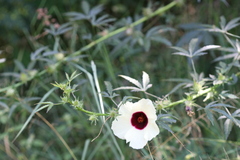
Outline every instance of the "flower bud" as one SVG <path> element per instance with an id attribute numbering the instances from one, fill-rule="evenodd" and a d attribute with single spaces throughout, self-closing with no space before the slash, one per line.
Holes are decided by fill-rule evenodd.
<path id="1" fill-rule="evenodd" d="M 90 120 L 92 124 L 93 122 L 95 126 L 96 124 L 96 123 L 98 120 L 98 116 L 97 116 L 93 114 L 94 115 L 90 115 L 89 117 L 89 121 Z"/>
<path id="2" fill-rule="evenodd" d="M 6 92 L 6 96 L 8 97 L 12 97 L 14 95 L 15 91 L 13 88 L 9 88 Z"/>
<path id="3" fill-rule="evenodd" d="M 30 77 L 25 73 L 21 73 L 20 76 L 20 80 L 24 83 L 28 81 L 28 77 Z"/>
<path id="4" fill-rule="evenodd" d="M 59 61 L 63 60 L 65 56 L 64 55 L 63 53 L 58 53 L 54 55 L 55 59 Z"/>

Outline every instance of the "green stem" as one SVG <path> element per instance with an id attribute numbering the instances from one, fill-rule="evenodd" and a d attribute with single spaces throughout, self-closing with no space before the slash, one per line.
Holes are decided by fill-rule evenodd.
<path id="1" fill-rule="evenodd" d="M 195 94 L 191 96 L 191 100 L 193 100 L 210 92 L 214 90 L 220 86 L 221 85 L 215 85 L 211 87 L 202 91 L 201 93 Z M 163 109 L 167 108 L 172 107 L 185 102 L 186 100 L 187 99 L 182 99 L 171 103 L 167 105 L 162 108 Z M 235 74 L 237 77 L 240 77 L 240 72 L 239 72 Z M 231 76 L 228 80 L 228 81 L 232 81 L 232 77 Z"/>
<path id="2" fill-rule="evenodd" d="M 191 57 L 191 61 L 194 73 L 194 79 L 196 74 L 197 76 L 197 74 L 195 66 L 193 59 L 193 57 Z M 197 81 L 197 77 L 195 80 Z"/>
<path id="3" fill-rule="evenodd" d="M 76 107 L 77 110 L 81 111 L 90 115 L 103 116 L 109 116 L 109 114 L 105 113 L 98 113 L 89 111 L 84 109 L 80 107 Z"/>
<path id="4" fill-rule="evenodd" d="M 211 90 L 215 88 L 215 86 L 212 87 L 204 90 L 202 92 L 191 96 L 192 101 L 193 100 L 199 97 L 204 95 L 205 94 L 210 93 L 208 92 L 213 91 Z M 187 100 L 185 99 L 181 99 L 181 100 L 173 102 L 163 107 L 163 109 L 167 108 L 172 107 L 185 102 Z"/>
<path id="5" fill-rule="evenodd" d="M 126 30 L 129 28 L 129 26 L 124 26 L 126 27 L 123 27 L 111 32 L 104 36 L 92 42 L 81 49 L 72 54 L 74 56 L 81 54 L 82 52 L 88 49 L 89 49 L 99 43 L 109 38 Z M 131 24 L 130 27 L 132 27 L 133 27 L 140 24 L 154 16 L 155 16 L 168 10 L 177 4 L 177 3 L 178 2 L 174 1 L 169 4 L 165 6 L 158 9 L 151 14 L 140 19 Z"/>

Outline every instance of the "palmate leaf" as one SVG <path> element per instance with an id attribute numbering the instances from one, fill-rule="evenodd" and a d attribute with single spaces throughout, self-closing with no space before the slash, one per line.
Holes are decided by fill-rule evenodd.
<path id="1" fill-rule="evenodd" d="M 113 98 L 119 95 L 113 92 L 112 84 L 108 81 L 104 81 L 107 91 L 108 92 L 102 92 L 102 93 L 104 97 Z"/>
<path id="2" fill-rule="evenodd" d="M 109 18 L 109 15 L 107 14 L 103 15 L 99 17 L 98 18 L 98 14 L 102 12 L 103 10 L 103 5 L 99 5 L 94 7 L 91 9 L 89 3 L 87 1 L 83 1 L 82 3 L 82 7 L 83 13 L 73 12 L 69 12 L 64 15 L 70 16 L 69 17 L 71 21 L 82 20 L 87 20 L 94 26 L 102 26 L 106 25 L 110 22 L 116 21 L 115 20 L 115 18 Z"/>
<path id="3" fill-rule="evenodd" d="M 183 88 L 187 88 L 193 86 L 193 81 L 189 79 L 174 78 L 170 79 L 165 80 L 167 81 L 174 82 L 181 82 L 177 84 L 167 95 L 169 95 L 175 92 L 179 89 L 183 87 Z"/>
<path id="4" fill-rule="evenodd" d="M 237 110 L 230 115 L 230 119 L 229 116 L 224 116 L 226 115 L 221 116 L 218 118 L 219 120 L 222 119 L 226 119 L 226 121 L 224 123 L 224 128 L 225 138 L 227 139 L 231 131 L 234 124 L 238 126 L 239 128 L 240 126 L 240 120 L 236 119 L 239 118 L 240 118 L 240 109 Z"/>
<path id="5" fill-rule="evenodd" d="M 221 16 L 220 19 L 220 27 L 213 26 L 209 29 L 206 29 L 207 31 L 212 32 L 217 32 L 229 35 L 235 37 L 240 38 L 239 36 L 229 33 L 228 31 L 240 25 L 240 17 L 232 19 L 232 20 L 227 23 L 226 24 L 226 20 L 225 17 Z"/>
<path id="6" fill-rule="evenodd" d="M 160 127 L 161 127 L 167 130 L 172 133 L 173 133 L 173 132 L 169 126 L 170 124 L 175 123 L 176 123 L 176 120 L 170 117 L 174 117 L 170 114 L 159 114 L 158 117 L 157 122 L 159 126 Z M 175 116 L 174 118 L 176 118 Z"/>
<path id="7" fill-rule="evenodd" d="M 106 25 L 110 22 L 112 22 L 116 20 L 115 18 L 109 18 L 108 19 L 109 15 L 104 15 L 98 18 L 95 17 L 97 16 L 92 17 L 91 22 L 92 25 L 95 26 L 101 26 Z"/>
<path id="8" fill-rule="evenodd" d="M 214 117 L 212 111 L 214 111 L 230 119 L 233 119 L 231 115 L 230 115 L 225 111 L 218 108 L 214 108 L 217 107 L 221 107 L 236 108 L 232 106 L 227 104 L 219 103 L 216 104 L 216 101 L 210 103 L 206 106 L 204 107 L 206 108 L 201 108 L 197 109 L 200 110 L 204 109 L 205 113 L 206 113 L 207 117 L 210 121 L 213 126 L 214 124 Z"/>
<path id="9" fill-rule="evenodd" d="M 144 41 L 144 46 L 146 51 L 149 51 L 149 49 L 151 45 L 151 41 L 154 41 L 162 43 L 168 46 L 171 46 L 172 44 L 171 42 L 162 36 L 161 37 L 161 33 L 169 31 L 174 31 L 174 29 L 169 27 L 163 26 L 158 26 L 154 27 L 148 30 L 149 31 L 145 34 Z"/>
<path id="10" fill-rule="evenodd" d="M 33 60 L 34 60 L 40 57 L 41 57 L 40 54 L 41 53 L 49 48 L 45 46 L 43 47 L 42 47 L 38 49 L 34 52 L 32 52 L 30 56 L 32 61 Z"/>
<path id="11" fill-rule="evenodd" d="M 226 20 L 225 17 L 221 16 L 220 20 L 221 18 L 221 20 L 220 24 L 222 29 L 225 31 L 231 30 L 233 28 L 238 27 L 236 26 L 240 25 L 240 23 L 236 23 L 240 21 L 240 17 L 236 18 L 233 19 L 226 24 Z"/>
<path id="12" fill-rule="evenodd" d="M 190 42 L 192 38 L 198 38 L 200 43 L 206 45 L 213 44 L 213 37 L 214 35 L 207 31 L 207 29 L 213 27 L 210 25 L 195 23 L 189 23 L 187 24 L 182 24 L 178 26 L 180 28 L 184 30 L 185 32 L 185 33 L 180 39 L 177 43 L 176 46 L 184 46 Z"/>
<path id="13" fill-rule="evenodd" d="M 207 117 L 210 121 L 213 126 L 214 124 L 214 118 L 212 113 L 210 109 L 204 109 L 205 113 L 206 113 Z"/>
<path id="14" fill-rule="evenodd" d="M 137 80 L 128 76 L 122 75 L 119 76 L 125 79 L 135 85 L 137 87 L 131 86 L 127 86 L 119 87 L 113 90 L 120 90 L 129 89 L 136 92 L 139 91 L 145 91 L 151 87 L 152 87 L 152 84 L 148 84 L 150 83 L 149 75 L 145 72 L 143 70 L 142 80 L 142 84 Z"/>
<path id="15" fill-rule="evenodd" d="M 224 48 L 222 47 L 218 49 L 225 52 L 230 52 L 230 54 L 227 54 L 219 57 L 215 59 L 214 58 L 214 62 L 223 60 L 231 58 L 234 58 L 234 60 L 239 60 L 240 58 L 239 54 L 240 52 L 240 44 L 238 40 L 234 41 L 229 41 L 232 43 L 230 43 L 232 46 L 232 48 Z"/>
<path id="16" fill-rule="evenodd" d="M 199 39 L 197 38 L 193 38 L 190 42 L 189 44 L 188 51 L 179 47 L 170 47 L 178 51 L 180 52 L 175 52 L 172 54 L 184 56 L 191 58 L 204 55 L 208 53 L 206 52 L 205 51 L 218 48 L 221 46 L 215 45 L 210 45 L 204 46 L 201 48 L 197 50 L 196 49 L 199 43 Z"/>
<path id="17" fill-rule="evenodd" d="M 59 28 L 55 28 L 54 26 L 50 25 L 50 29 L 45 29 L 45 31 L 46 31 L 54 36 L 57 36 L 65 33 L 69 31 L 74 27 L 70 26 L 72 24 L 70 23 L 64 23 L 66 24 L 62 24 Z"/>

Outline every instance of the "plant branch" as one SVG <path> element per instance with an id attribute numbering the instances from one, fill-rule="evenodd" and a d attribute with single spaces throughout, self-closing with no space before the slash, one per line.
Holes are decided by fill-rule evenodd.
<path id="1" fill-rule="evenodd" d="M 119 33 L 124 31 L 130 27 L 128 26 L 124 26 L 126 27 L 123 27 L 111 32 L 104 36 L 90 43 L 79 50 L 70 55 L 71 56 L 75 56 L 79 55 L 84 51 L 91 48 L 101 42 Z M 165 12 L 170 9 L 177 4 L 177 1 L 173 1 L 167 5 L 158 9 L 152 13 L 147 16 L 145 16 L 142 18 L 136 21 L 129 25 L 132 27 L 133 27 L 155 16 Z M 4 88 L 0 89 L 0 93 L 3 92 L 7 91 L 10 88 L 17 88 L 20 86 L 21 86 L 27 82 L 21 82 L 8 86 Z M 27 81 L 30 81 L 34 79 L 35 77 L 44 75 L 47 71 L 46 69 L 38 73 L 34 76 L 29 78 Z M 61 60 L 63 61 L 60 61 L 56 64 L 58 65 L 62 64 L 65 60 Z"/>

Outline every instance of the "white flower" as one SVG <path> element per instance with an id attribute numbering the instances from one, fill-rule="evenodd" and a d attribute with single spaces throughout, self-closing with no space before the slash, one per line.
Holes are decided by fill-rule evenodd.
<path id="1" fill-rule="evenodd" d="M 126 139 L 127 142 L 130 142 L 129 146 L 135 149 L 142 149 L 147 143 L 147 141 L 149 141 L 157 135 L 159 134 L 159 129 L 155 121 L 157 120 L 156 110 L 151 100 L 147 99 L 142 99 L 135 103 L 129 102 L 127 102 L 119 107 L 119 116 L 113 121 L 112 125 L 112 129 L 114 134 L 121 139 Z"/>

